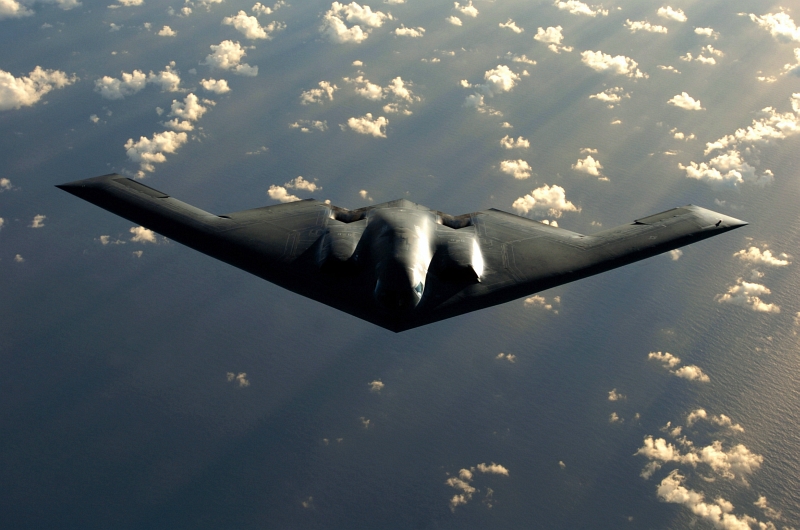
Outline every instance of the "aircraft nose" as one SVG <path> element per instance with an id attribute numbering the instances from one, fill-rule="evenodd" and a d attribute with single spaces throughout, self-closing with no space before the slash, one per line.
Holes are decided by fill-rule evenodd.
<path id="1" fill-rule="evenodd" d="M 393 271 L 387 271 L 377 280 L 374 295 L 377 302 L 385 309 L 392 312 L 400 312 L 413 309 L 418 303 L 421 297 L 422 292 L 422 288 L 421 284 L 415 288 L 410 281 L 410 276 L 403 270 L 397 270 Z"/>

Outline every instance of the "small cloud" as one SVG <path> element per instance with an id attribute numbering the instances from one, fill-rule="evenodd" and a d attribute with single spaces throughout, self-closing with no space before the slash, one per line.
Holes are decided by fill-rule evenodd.
<path id="1" fill-rule="evenodd" d="M 14 258 L 14 261 L 17 263 L 23 263 L 25 260 L 20 254 L 16 254 Z"/>
<path id="2" fill-rule="evenodd" d="M 652 359 L 662 363 L 666 367 L 672 368 L 681 363 L 680 358 L 668 352 L 650 352 L 648 355 L 648 359 Z"/>
<path id="3" fill-rule="evenodd" d="M 299 197 L 289 194 L 286 188 L 282 186 L 271 185 L 268 190 L 268 195 L 272 200 L 276 200 L 282 203 L 292 202 L 301 200 Z"/>
<path id="4" fill-rule="evenodd" d="M 771 294 L 771 290 L 765 286 L 757 283 L 753 283 L 745 281 L 739 277 L 734 285 L 729 286 L 726 293 L 717 295 L 715 298 L 716 302 L 730 304 L 748 308 L 756 312 L 773 313 L 780 313 L 780 307 L 774 303 L 768 304 L 761 300 L 761 296 L 767 295 Z"/>
<path id="5" fill-rule="evenodd" d="M 529 178 L 532 173 L 532 169 L 528 162 L 521 159 L 515 160 L 503 160 L 500 164 L 500 170 L 504 173 L 512 176 L 516 179 L 521 180 Z"/>
<path id="6" fill-rule="evenodd" d="M 624 421 L 616 412 L 612 412 L 610 415 L 609 419 L 609 423 L 623 423 Z"/>
<path id="7" fill-rule="evenodd" d="M 374 11 L 367 5 L 362 6 L 355 2 L 346 5 L 337 1 L 332 3 L 330 9 L 323 15 L 323 22 L 318 31 L 335 43 L 360 43 L 368 38 L 372 29 L 382 26 L 385 20 L 392 20 L 391 15 L 378 11 Z M 352 24 L 349 28 L 347 23 Z"/>
<path id="8" fill-rule="evenodd" d="M 370 202 L 374 201 L 373 200 L 371 196 L 370 198 L 368 191 L 363 189 L 359 191 L 359 195 L 362 199 L 367 200 Z"/>
<path id="9" fill-rule="evenodd" d="M 666 27 L 659 25 L 654 25 L 646 21 L 632 21 L 628 18 L 624 24 L 625 28 L 626 27 L 633 33 L 641 31 L 652 33 L 660 33 L 664 34 L 668 33 L 668 29 Z"/>
<path id="10" fill-rule="evenodd" d="M 516 355 L 503 353 L 502 352 L 497 354 L 496 359 L 501 360 L 505 360 L 509 362 L 510 363 L 515 363 L 516 361 Z"/>
<path id="11" fill-rule="evenodd" d="M 676 261 L 680 259 L 680 258 L 683 254 L 683 251 L 679 249 L 673 249 L 668 253 L 672 261 Z"/>
<path id="12" fill-rule="evenodd" d="M 362 117 L 352 117 L 348 119 L 347 123 L 339 126 L 343 130 L 349 129 L 357 133 L 367 135 L 371 135 L 378 138 L 386 138 L 385 128 L 388 126 L 389 120 L 382 116 L 374 119 L 371 113 L 367 113 Z"/>
<path id="13" fill-rule="evenodd" d="M 457 26 L 462 26 L 462 20 L 455 16 L 450 16 L 445 19 L 445 20 L 451 24 Z"/>
<path id="14" fill-rule="evenodd" d="M 370 391 L 375 393 L 379 392 L 384 388 L 385 384 L 380 380 L 375 380 L 367 384 L 370 388 Z"/>
<path id="15" fill-rule="evenodd" d="M 662 70 L 669 71 L 678 74 L 682 73 L 674 67 L 670 65 L 657 65 L 658 68 Z"/>
<path id="16" fill-rule="evenodd" d="M 454 9 L 455 9 L 465 15 L 474 18 L 480 13 L 473 5 L 472 0 L 469 0 L 467 4 L 463 5 L 458 2 L 454 2 Z"/>
<path id="17" fill-rule="evenodd" d="M 775 13 L 769 13 L 763 16 L 758 16 L 754 14 L 749 14 L 749 18 L 760 27 L 766 30 L 777 40 L 783 42 L 800 42 L 800 30 L 788 13 L 783 11 Z"/>
<path id="18" fill-rule="evenodd" d="M 247 373 L 243 372 L 236 374 L 232 372 L 227 372 L 226 377 L 228 382 L 231 382 L 237 384 L 239 388 L 244 388 L 250 386 L 250 382 L 247 378 Z"/>
<path id="19" fill-rule="evenodd" d="M 0 177 L 0 193 L 14 189 L 14 188 L 9 178 L 2 177 L 1 179 Z"/>
<path id="20" fill-rule="evenodd" d="M 45 226 L 44 224 L 44 220 L 47 219 L 45 215 L 38 214 L 34 216 L 34 217 L 31 224 L 30 223 L 29 227 L 34 228 L 41 228 Z"/>
<path id="21" fill-rule="evenodd" d="M 694 365 L 687 365 L 681 367 L 674 371 L 672 373 L 678 377 L 683 378 L 689 380 L 695 380 L 701 382 L 709 382 L 710 378 L 698 367 Z"/>
<path id="22" fill-rule="evenodd" d="M 158 243 L 156 235 L 153 231 L 141 226 L 140 226 L 130 228 L 129 232 L 132 234 L 131 241 L 137 243 L 149 243 L 156 244 Z"/>
<path id="23" fill-rule="evenodd" d="M 606 54 L 601 51 L 594 51 L 588 50 L 581 53 L 581 60 L 587 66 L 598 72 L 607 72 L 632 78 L 648 78 L 647 74 L 638 69 L 638 63 L 632 59 L 623 55 L 613 56 Z"/>
<path id="24" fill-rule="evenodd" d="M 563 36 L 562 31 L 562 26 L 558 26 L 545 28 L 539 27 L 537 30 L 537 34 L 532 38 L 535 40 L 547 44 L 549 49 L 555 53 L 559 53 L 562 51 L 571 52 L 574 48 L 562 45 Z"/>
<path id="25" fill-rule="evenodd" d="M 696 100 L 692 97 L 686 92 L 682 92 L 682 93 L 674 96 L 666 102 L 669 104 L 686 110 L 704 110 L 699 100 Z"/>
<path id="26" fill-rule="evenodd" d="M 254 150 L 245 152 L 246 155 L 251 155 L 249 156 L 255 155 L 259 155 L 268 151 L 268 149 L 266 146 L 262 146 Z"/>
<path id="27" fill-rule="evenodd" d="M 225 40 L 217 45 L 209 45 L 212 51 L 200 64 L 221 70 L 228 70 L 237 75 L 248 76 L 257 76 L 258 72 L 258 66 L 252 66 L 241 62 L 242 58 L 246 56 L 246 52 L 239 42 L 235 42 L 230 40 Z"/>
<path id="28" fill-rule="evenodd" d="M 400 36 L 415 38 L 424 37 L 425 29 L 421 27 L 413 28 L 406 28 L 402 23 L 401 26 L 394 31 L 395 35 Z"/>
<path id="29" fill-rule="evenodd" d="M 64 72 L 57 70 L 46 70 L 37 65 L 27 76 L 16 77 L 0 68 L 0 88 L 0 111 L 16 109 L 26 106 L 32 106 L 37 103 L 47 94 L 53 90 L 63 88 L 76 82 L 78 78 L 74 75 L 70 76 Z"/>
<path id="30" fill-rule="evenodd" d="M 513 128 L 513 124 L 512 126 L 509 122 L 502 122 L 501 124 L 501 128 Z"/>
<path id="31" fill-rule="evenodd" d="M 312 132 L 312 130 L 323 132 L 328 130 L 327 121 L 311 120 L 300 120 L 289 124 L 289 127 L 299 129 L 301 132 L 308 133 Z"/>
<path id="32" fill-rule="evenodd" d="M 694 29 L 694 33 L 698 35 L 704 36 L 715 39 L 715 40 L 719 38 L 719 33 L 709 27 L 699 27 Z"/>
<path id="33" fill-rule="evenodd" d="M 518 34 L 524 32 L 524 29 L 517 26 L 513 20 L 509 18 L 506 23 L 499 23 L 499 27 L 502 28 L 507 29 L 513 32 Z"/>
<path id="34" fill-rule="evenodd" d="M 681 8 L 674 9 L 670 6 L 661 6 L 657 11 L 657 15 L 663 18 L 680 22 L 684 22 L 687 21 L 687 17 Z"/>
<path id="35" fill-rule="evenodd" d="M 314 192 L 323 188 L 319 186 L 314 182 L 310 182 L 306 180 L 301 176 L 299 176 L 284 184 L 285 188 L 295 189 L 306 190 L 304 191 Z"/>
<path id="36" fill-rule="evenodd" d="M 613 388 L 608 394 L 608 400 L 611 401 L 625 400 L 626 396 L 622 394 L 617 392 L 616 388 Z"/>
<path id="37" fill-rule="evenodd" d="M 517 211 L 526 214 L 531 211 L 542 213 L 546 212 L 550 217 L 560 218 L 563 212 L 580 212 L 580 208 L 576 207 L 573 203 L 567 200 L 565 190 L 563 187 L 556 185 L 550 186 L 546 184 L 533 190 L 528 194 L 515 200 L 511 207 Z"/>
<path id="38" fill-rule="evenodd" d="M 558 464 L 561 469 L 565 469 L 566 468 L 566 464 L 562 461 L 559 461 Z"/>
<path id="39" fill-rule="evenodd" d="M 599 161 L 594 159 L 590 154 L 584 159 L 578 159 L 576 163 L 572 165 L 572 169 L 581 172 L 586 173 L 590 175 L 598 177 L 602 177 L 600 170 L 604 168 Z"/>
<path id="40" fill-rule="evenodd" d="M 141 258 L 143 254 L 143 250 L 132 251 L 132 255 L 137 258 Z"/>
<path id="41" fill-rule="evenodd" d="M 364 429 L 368 429 L 371 423 L 371 420 L 366 418 L 362 416 L 361 418 L 360 416 L 360 420 Z"/>
<path id="42" fill-rule="evenodd" d="M 162 29 L 158 31 L 157 35 L 162 36 L 173 37 L 177 35 L 177 33 L 168 26 L 164 25 Z"/>
<path id="43" fill-rule="evenodd" d="M 530 148 L 530 141 L 521 136 L 516 139 L 507 135 L 500 140 L 501 146 L 506 149 L 521 148 Z"/>
<path id="44" fill-rule="evenodd" d="M 789 256 L 783 252 L 778 256 L 774 256 L 772 252 L 768 249 L 761 251 L 758 247 L 752 246 L 747 249 L 740 250 L 732 255 L 743 261 L 751 263 L 765 265 L 775 267 L 783 267 L 792 263 L 788 260 Z"/>
<path id="45" fill-rule="evenodd" d="M 596 17 L 598 15 L 607 16 L 609 11 L 601 6 L 591 6 L 578 0 L 555 0 L 553 5 L 557 7 L 561 10 L 565 10 L 574 15 L 583 15 L 592 17 Z"/>
<path id="46" fill-rule="evenodd" d="M 255 16 L 250 16 L 244 11 L 240 10 L 237 15 L 223 18 L 222 25 L 229 25 L 233 27 L 247 38 L 251 40 L 262 39 L 271 40 L 273 32 L 284 29 L 285 25 L 279 22 L 274 21 L 265 26 L 261 26 L 258 20 Z"/>
<path id="47" fill-rule="evenodd" d="M 595 99 L 607 104 L 608 108 L 613 108 L 624 99 L 630 98 L 630 94 L 625 92 L 622 87 L 612 87 L 594 95 L 590 95 L 588 99 Z"/>
<path id="48" fill-rule="evenodd" d="M 501 465 L 493 462 L 488 465 L 484 463 L 481 463 L 476 466 L 478 471 L 482 473 L 491 474 L 495 474 L 507 476 L 509 475 L 508 469 Z"/>
<path id="49" fill-rule="evenodd" d="M 523 303 L 525 308 L 538 307 L 557 314 L 559 313 L 558 307 L 560 306 L 560 296 L 555 296 L 550 302 L 544 297 L 540 295 L 534 295 L 524 299 Z M 546 220 L 542 223 L 557 226 L 556 221 L 549 222 Z"/>
<path id="50" fill-rule="evenodd" d="M 216 80 L 216 79 L 211 78 L 209 79 L 202 79 L 200 83 L 204 90 L 217 94 L 223 94 L 231 91 L 228 85 L 227 81 L 223 79 Z"/>

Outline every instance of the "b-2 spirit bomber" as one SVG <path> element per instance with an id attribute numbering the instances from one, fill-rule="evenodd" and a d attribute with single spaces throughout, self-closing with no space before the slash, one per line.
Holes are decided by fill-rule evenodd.
<path id="1" fill-rule="evenodd" d="M 117 173 L 64 184 L 58 187 L 122 217 L 289 290 L 395 332 L 399 332 L 513 300 L 681 247 L 742 226 L 748 223 L 693 205 L 675 208 L 588 236 L 494 209 L 455 216 L 436 211 L 403 199 L 353 210 L 349 210 L 311 199 L 216 216 Z"/>

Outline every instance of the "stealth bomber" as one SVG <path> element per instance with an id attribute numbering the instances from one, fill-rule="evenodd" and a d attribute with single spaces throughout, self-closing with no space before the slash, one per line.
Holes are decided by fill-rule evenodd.
<path id="1" fill-rule="evenodd" d="M 454 216 L 402 199 L 354 210 L 349 210 L 311 199 L 216 216 L 124 176 L 112 174 L 57 186 L 70 193 L 180 243 L 232 265 L 282 287 L 392 331 L 399 332 L 513 300 L 681 247 L 744 226 L 746 222 L 693 205 L 675 208 L 588 236 L 494 209 Z"/>

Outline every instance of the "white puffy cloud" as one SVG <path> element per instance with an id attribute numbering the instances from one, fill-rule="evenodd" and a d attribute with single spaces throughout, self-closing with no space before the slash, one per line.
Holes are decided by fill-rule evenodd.
<path id="1" fill-rule="evenodd" d="M 144 4 L 144 0 L 118 0 L 118 4 L 109 5 L 108 7 L 112 9 L 122 7 L 131 7 L 140 6 Z"/>
<path id="2" fill-rule="evenodd" d="M 613 56 L 606 54 L 601 51 L 594 51 L 588 50 L 581 53 L 582 62 L 594 70 L 600 72 L 608 72 L 633 78 L 646 78 L 649 76 L 638 69 L 638 63 L 632 59 L 621 55 Z"/>
<path id="3" fill-rule="evenodd" d="M 678 377 L 689 380 L 693 380 L 701 382 L 709 382 L 710 378 L 698 367 L 695 365 L 685 365 L 671 372 Z"/>
<path id="4" fill-rule="evenodd" d="M 669 71 L 678 74 L 682 73 L 674 67 L 670 65 L 657 65 L 658 68 L 662 70 Z"/>
<path id="5" fill-rule="evenodd" d="M 478 491 L 471 483 L 475 478 L 475 472 L 478 471 L 485 474 L 492 474 L 508 476 L 508 471 L 504 466 L 493 463 L 489 464 L 481 463 L 476 466 L 468 468 L 462 468 L 456 476 L 449 477 L 444 483 L 460 492 L 450 498 L 449 505 L 452 512 L 456 507 L 467 504 Z M 488 492 L 485 501 L 491 500 L 492 494 L 491 488 L 487 488 Z"/>
<path id="6" fill-rule="evenodd" d="M 199 120 L 207 111 L 209 106 L 213 106 L 215 102 L 208 100 L 201 101 L 195 94 L 191 93 L 184 98 L 184 101 L 174 100 L 171 105 L 171 110 L 168 116 L 175 118 L 164 124 L 165 126 L 174 130 L 188 131 L 193 130 L 192 122 Z"/>
<path id="7" fill-rule="evenodd" d="M 450 16 L 445 19 L 445 20 L 451 24 L 457 26 L 462 26 L 462 20 L 455 16 Z"/>
<path id="8" fill-rule="evenodd" d="M 677 366 L 681 362 L 680 358 L 668 352 L 658 352 L 650 352 L 648 355 L 648 359 L 653 359 L 657 361 L 662 363 L 666 367 L 671 368 Z"/>
<path id="9" fill-rule="evenodd" d="M 673 249 L 668 253 L 672 261 L 678 261 L 683 254 L 683 251 L 680 249 Z"/>
<path id="10" fill-rule="evenodd" d="M 719 33 L 709 27 L 698 27 L 693 30 L 695 34 L 704 36 L 716 39 L 719 37 Z"/>
<path id="11" fill-rule="evenodd" d="M 417 38 L 424 36 L 425 29 L 421 27 L 413 28 L 408 28 L 401 24 L 401 26 L 394 31 L 395 35 L 408 37 Z"/>
<path id="12" fill-rule="evenodd" d="M 800 42 L 800 30 L 788 13 L 782 11 L 775 13 L 769 13 L 763 16 L 758 16 L 754 14 L 749 14 L 749 18 L 760 27 L 767 30 L 773 37 L 780 41 L 786 42 L 791 41 Z"/>
<path id="13" fill-rule="evenodd" d="M 228 92 L 231 90 L 228 85 L 227 81 L 223 79 L 216 80 L 216 79 L 211 78 L 209 79 L 202 79 L 200 83 L 204 90 L 217 94 L 223 94 Z"/>
<path id="14" fill-rule="evenodd" d="M 768 265 L 768 266 L 781 267 L 789 265 L 791 263 L 788 259 L 789 257 L 787 254 L 783 253 L 776 257 L 769 249 L 762 250 L 754 246 L 752 246 L 747 249 L 743 249 L 736 252 L 733 256 L 750 263 Z"/>
<path id="15" fill-rule="evenodd" d="M 472 0 L 469 0 L 467 4 L 463 5 L 458 2 L 454 2 L 454 8 L 458 11 L 467 16 L 475 18 L 480 12 L 473 5 Z"/>
<path id="16" fill-rule="evenodd" d="M 521 148 L 530 148 L 530 141 L 520 135 L 516 140 L 508 135 L 506 135 L 500 140 L 501 146 L 506 149 Z"/>
<path id="17" fill-rule="evenodd" d="M 682 93 L 674 96 L 666 102 L 669 104 L 686 110 L 704 110 L 699 100 L 696 100 L 692 97 L 686 92 L 682 92 Z"/>
<path id="18" fill-rule="evenodd" d="M 16 254 L 14 258 L 14 261 L 18 263 L 23 263 L 25 260 L 20 254 Z"/>
<path id="19" fill-rule="evenodd" d="M 470 95 L 466 97 L 464 105 L 469 107 L 473 107 L 484 112 L 485 108 L 484 96 L 492 97 L 495 95 L 510 91 L 514 88 L 520 79 L 519 75 L 515 73 L 506 65 L 498 65 L 496 68 L 486 71 L 484 75 L 485 83 L 481 84 L 471 85 L 465 81 L 461 82 L 462 86 L 475 88 L 481 92 Z"/>
<path id="20" fill-rule="evenodd" d="M 144 227 L 140 226 L 131 227 L 129 231 L 132 234 L 131 241 L 137 243 L 148 243 L 157 244 L 158 242 L 157 237 L 155 232 Z M 101 237 L 101 243 L 105 244 L 107 243 L 103 242 Z"/>
<path id="21" fill-rule="evenodd" d="M 549 302 L 544 296 L 538 295 L 534 295 L 524 299 L 523 304 L 525 308 L 531 308 L 535 307 L 544 309 L 548 311 L 551 311 L 557 315 L 560 311 L 555 307 L 560 306 L 560 296 L 556 296 Z M 545 219 L 542 223 L 557 227 L 557 223 L 554 221 L 550 222 Z"/>
<path id="22" fill-rule="evenodd" d="M 301 199 L 298 197 L 290 194 L 284 186 L 271 185 L 268 190 L 268 195 L 271 199 L 276 200 L 282 203 L 286 203 L 291 202 L 298 201 Z"/>
<path id="23" fill-rule="evenodd" d="M 362 117 L 353 117 L 349 118 L 346 125 L 344 124 L 339 126 L 344 130 L 349 129 L 360 134 L 370 135 L 381 138 L 386 138 L 385 129 L 389 122 L 389 120 L 382 116 L 374 119 L 371 113 L 367 113 Z"/>
<path id="24" fill-rule="evenodd" d="M 532 173 L 532 169 L 528 162 L 521 159 L 515 160 L 503 160 L 500 164 L 500 169 L 502 172 L 512 176 L 516 179 L 520 180 L 529 178 Z"/>
<path id="25" fill-rule="evenodd" d="M 271 22 L 266 26 L 261 26 L 258 20 L 255 16 L 248 16 L 245 11 L 240 10 L 237 15 L 223 18 L 222 25 L 230 25 L 245 36 L 245 38 L 253 40 L 258 39 L 272 39 L 272 33 L 285 28 L 284 24 L 275 21 Z"/>
<path id="26" fill-rule="evenodd" d="M 657 11 L 657 15 L 663 18 L 680 22 L 684 22 L 687 21 L 687 17 L 681 8 L 674 9 L 670 6 L 661 6 Z"/>
<path id="27" fill-rule="evenodd" d="M 144 173 L 154 171 L 154 164 L 166 162 L 166 158 L 165 154 L 173 154 L 180 147 L 188 141 L 188 137 L 186 132 L 165 131 L 160 133 L 155 133 L 151 139 L 143 136 L 137 141 L 129 138 L 124 146 L 127 155 L 130 160 L 140 164 L 140 170 L 137 174 L 138 179 L 144 177 Z"/>
<path id="28" fill-rule="evenodd" d="M 374 100 L 379 100 L 384 98 L 384 89 L 379 85 L 372 83 L 362 75 L 360 75 L 355 78 L 350 78 L 346 77 L 342 79 L 348 83 L 355 85 L 355 92 L 359 95 L 367 99 Z"/>
<path id="29" fill-rule="evenodd" d="M 620 393 L 618 393 L 616 388 L 613 388 L 608 394 L 608 400 L 611 401 L 615 401 L 622 400 L 626 399 L 626 396 Z"/>
<path id="30" fill-rule="evenodd" d="M 507 52 L 506 57 L 513 62 L 517 63 L 521 63 L 531 65 L 535 65 L 538 63 L 534 60 L 529 58 L 524 54 L 520 55 L 511 53 L 512 52 Z M 465 86 L 465 88 L 469 88 L 471 85 L 465 80 L 462 81 L 462 86 Z M 466 83 L 466 85 L 463 84 Z"/>
<path id="31" fill-rule="evenodd" d="M 609 11 L 601 6 L 591 6 L 578 0 L 568 0 L 564 1 L 560 0 L 555 0 L 553 4 L 561 10 L 565 10 L 574 15 L 584 15 L 592 17 L 596 17 L 598 15 L 607 16 Z"/>
<path id="32" fill-rule="evenodd" d="M 761 296 L 772 294 L 770 289 L 763 285 L 745 281 L 739 277 L 734 285 L 729 286 L 726 293 L 717 295 L 714 299 L 720 303 L 727 303 L 749 308 L 754 311 L 768 313 L 780 313 L 780 307 L 773 303 L 767 304 L 761 300 Z"/>
<path id="33" fill-rule="evenodd" d="M 703 181 L 715 185 L 735 187 L 745 184 L 750 184 L 762 187 L 774 181 L 774 174 L 769 170 L 765 170 L 762 175 L 756 175 L 755 168 L 742 160 L 741 153 L 734 149 L 713 158 L 707 163 L 700 163 L 690 162 L 688 166 L 679 163 L 679 168 L 685 171 L 687 177 Z"/>
<path id="34" fill-rule="evenodd" d="M 496 359 L 501 360 L 505 360 L 512 364 L 516 362 L 516 355 L 503 353 L 502 352 L 497 354 Z"/>
<path id="35" fill-rule="evenodd" d="M 632 21 L 628 18 L 624 24 L 625 28 L 626 27 L 633 33 L 641 31 L 653 33 L 660 33 L 664 34 L 668 33 L 668 29 L 666 27 L 659 25 L 654 25 L 646 21 Z"/>
<path id="36" fill-rule="evenodd" d="M 550 186 L 546 184 L 533 190 L 528 194 L 515 200 L 512 206 L 516 211 L 526 214 L 532 211 L 538 213 L 545 213 L 551 217 L 560 218 L 564 212 L 579 212 L 580 208 L 576 207 L 572 202 L 566 200 L 566 194 L 563 187 L 556 185 Z"/>
<path id="37" fill-rule="evenodd" d="M 251 66 L 245 63 L 241 63 L 241 59 L 246 56 L 246 52 L 239 42 L 235 42 L 230 40 L 224 40 L 218 45 L 210 45 L 212 52 L 200 64 L 207 65 L 212 68 L 224 70 L 229 70 L 238 75 L 249 76 L 256 76 L 258 73 L 258 66 Z"/>
<path id="38" fill-rule="evenodd" d="M 8 18 L 19 18 L 33 15 L 34 11 L 30 10 L 17 0 L 0 0 L 0 20 Z"/>
<path id="39" fill-rule="evenodd" d="M 607 104 L 608 108 L 613 108 L 623 100 L 621 99 L 630 98 L 630 94 L 625 92 L 622 87 L 613 87 L 588 97 L 591 99 L 596 99 Z"/>
<path id="40" fill-rule="evenodd" d="M 121 99 L 134 94 L 145 88 L 147 81 L 147 76 L 141 70 L 135 70 L 131 73 L 121 72 L 121 79 L 113 78 L 109 76 L 105 76 L 95 81 L 95 91 L 99 92 L 103 98 L 112 100 Z"/>
<path id="41" fill-rule="evenodd" d="M 524 29 L 517 26 L 515 22 L 511 19 L 507 19 L 509 20 L 505 23 L 499 23 L 499 27 L 501 28 L 508 29 L 513 32 L 518 34 L 524 32 Z"/>
<path id="42" fill-rule="evenodd" d="M 370 196 L 368 191 L 363 189 L 359 191 L 359 195 L 362 199 L 367 200 L 371 202 L 373 201 L 373 198 Z"/>
<path id="43" fill-rule="evenodd" d="M 247 387 L 251 384 L 247 378 L 247 373 L 243 372 L 236 374 L 232 372 L 227 372 L 226 376 L 227 382 L 235 382 L 241 388 Z"/>
<path id="44" fill-rule="evenodd" d="M 738 424 L 733 423 L 730 417 L 726 416 L 725 414 L 717 415 L 710 415 L 702 408 L 691 411 L 687 416 L 686 423 L 688 427 L 692 426 L 699 420 L 707 421 L 717 426 L 724 427 L 737 432 L 744 432 L 744 429 Z"/>
<path id="45" fill-rule="evenodd" d="M 696 139 L 696 135 L 693 133 L 686 135 L 685 133 L 681 132 L 676 128 L 671 128 L 670 132 L 676 140 L 685 140 L 687 141 Z"/>
<path id="46" fill-rule="evenodd" d="M 291 128 L 298 128 L 301 132 L 308 133 L 312 132 L 312 129 L 323 132 L 327 130 L 327 121 L 313 120 L 299 120 L 289 125 Z"/>
<path id="47" fill-rule="evenodd" d="M 44 221 L 47 217 L 44 215 L 39 214 L 35 215 L 30 225 L 28 226 L 31 228 L 41 228 L 45 226 Z"/>
<path id="48" fill-rule="evenodd" d="M 43 96 L 55 89 L 60 89 L 73 83 L 78 80 L 75 75 L 70 76 L 63 71 L 46 69 L 37 66 L 26 76 L 15 77 L 10 73 L 0 69 L 0 111 L 20 108 L 24 106 L 31 106 L 40 101 Z"/>
<path id="49" fill-rule="evenodd" d="M 761 110 L 762 118 L 754 119 L 751 125 L 746 128 L 737 129 L 733 134 L 727 135 L 714 142 L 706 143 L 705 155 L 717 149 L 724 149 L 744 143 L 757 144 L 766 144 L 773 140 L 786 138 L 800 133 L 800 93 L 794 93 L 790 99 L 793 112 L 780 113 L 772 107 L 767 107 Z"/>
<path id="50" fill-rule="evenodd" d="M 384 388 L 385 384 L 380 380 L 375 380 L 367 384 L 369 385 L 371 393 L 372 392 L 379 392 Z"/>
<path id="51" fill-rule="evenodd" d="M 314 182 L 305 180 L 302 176 L 299 176 L 284 184 L 286 188 L 303 190 L 311 192 L 323 189 Z"/>
<path id="52" fill-rule="evenodd" d="M 352 42 L 359 43 L 368 38 L 371 29 L 382 26 L 385 20 L 392 20 L 391 15 L 378 11 L 374 11 L 368 6 L 362 6 L 355 2 L 345 5 L 339 2 L 333 2 L 330 9 L 323 15 L 323 23 L 319 29 L 322 34 L 327 36 L 331 41 L 339 43 Z M 354 24 L 348 28 L 347 23 Z"/>
<path id="53" fill-rule="evenodd" d="M 499 464 L 493 462 L 490 464 L 481 463 L 476 466 L 477 470 L 483 473 L 492 474 L 496 474 L 508 476 L 509 474 L 508 470 L 503 466 Z"/>
<path id="54" fill-rule="evenodd" d="M 586 173 L 593 176 L 600 177 L 602 176 L 600 170 L 604 168 L 599 161 L 594 159 L 591 155 L 587 155 L 585 159 L 578 159 L 576 163 L 572 165 L 572 169 L 581 172 Z"/>
<path id="55" fill-rule="evenodd" d="M 172 29 L 168 26 L 164 25 L 162 29 L 157 32 L 157 35 L 162 36 L 164 36 L 173 37 L 177 35 L 177 32 Z"/>
<path id="56" fill-rule="evenodd" d="M 563 36 L 562 31 L 562 26 L 558 26 L 545 28 L 540 27 L 537 29 L 537 33 L 533 38 L 537 41 L 547 44 L 549 49 L 555 53 L 559 53 L 562 51 L 570 52 L 574 49 L 570 46 L 566 46 L 562 45 Z"/>
<path id="57" fill-rule="evenodd" d="M 322 103 L 326 96 L 329 101 L 333 101 L 333 94 L 339 88 L 335 85 L 327 81 L 320 81 L 318 84 L 319 88 L 315 88 L 302 92 L 300 97 L 301 101 L 301 104 L 306 105 L 313 103 Z"/>
<path id="58" fill-rule="evenodd" d="M 1 177 L 3 178 L 0 178 L 0 193 L 7 191 L 13 190 L 13 186 L 9 178 L 3 177 Z"/>
<path id="59" fill-rule="evenodd" d="M 360 75 L 355 78 L 343 78 L 344 81 L 355 86 L 355 92 L 359 95 L 368 99 L 376 101 L 391 97 L 393 101 L 383 107 L 384 112 L 391 113 L 401 113 L 409 115 L 413 112 L 407 107 L 412 103 L 420 101 L 420 97 L 415 95 L 410 88 L 413 84 L 409 81 L 404 80 L 399 76 L 391 80 L 389 84 L 385 87 L 379 86 Z"/>
<path id="60" fill-rule="evenodd" d="M 160 85 L 162 92 L 181 92 L 180 85 L 181 80 L 177 71 L 174 70 L 175 64 L 173 60 L 170 64 L 166 65 L 164 69 L 156 74 L 152 71 L 148 74 L 147 82 L 153 84 Z"/>

